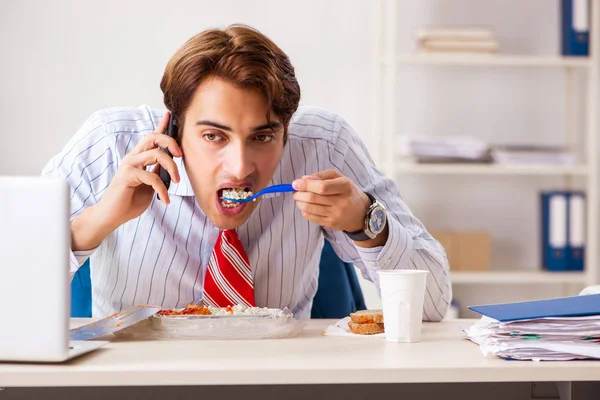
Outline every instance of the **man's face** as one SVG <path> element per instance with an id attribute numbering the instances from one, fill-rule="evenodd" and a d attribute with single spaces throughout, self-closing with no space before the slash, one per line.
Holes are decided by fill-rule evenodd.
<path id="1" fill-rule="evenodd" d="M 271 112 L 271 121 L 266 120 L 268 108 L 266 99 L 257 90 L 237 88 L 223 80 L 211 77 L 198 87 L 186 112 L 181 144 L 186 169 L 197 200 L 201 208 L 215 226 L 222 229 L 233 229 L 239 227 L 248 219 L 260 200 L 248 203 L 225 204 L 221 199 L 223 189 L 243 188 L 254 193 L 267 186 L 279 163 L 283 149 L 283 127 L 279 119 Z M 273 127 L 273 131 L 269 126 L 269 121 Z"/>

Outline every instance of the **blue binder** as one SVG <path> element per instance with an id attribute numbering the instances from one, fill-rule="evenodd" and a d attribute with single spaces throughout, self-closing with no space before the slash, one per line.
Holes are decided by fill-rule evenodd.
<path id="1" fill-rule="evenodd" d="M 594 294 L 544 300 L 490 305 L 470 306 L 468 308 L 476 312 L 500 321 L 510 321 L 550 317 L 566 317 L 577 316 L 600 315 L 600 294 Z"/>
<path id="2" fill-rule="evenodd" d="M 551 191 L 549 192 L 543 192 L 541 196 L 541 221 L 542 229 L 541 233 L 542 249 L 542 264 L 544 269 L 550 271 L 564 271 L 568 270 L 567 261 L 568 227 L 568 199 L 567 192 L 561 191 Z"/>
<path id="3" fill-rule="evenodd" d="M 586 215 L 586 198 L 584 192 L 578 191 L 568 193 L 568 230 L 567 261 L 567 269 L 571 271 L 580 271 L 584 270 L 585 249 L 586 224 L 587 220 Z"/>
<path id="4" fill-rule="evenodd" d="M 561 51 L 564 56 L 589 56 L 589 43 L 590 5 L 589 0 L 561 0 Z"/>

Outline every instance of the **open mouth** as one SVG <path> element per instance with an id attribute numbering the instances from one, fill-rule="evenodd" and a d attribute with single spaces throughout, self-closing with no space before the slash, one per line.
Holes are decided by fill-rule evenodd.
<path id="1" fill-rule="evenodd" d="M 246 187 L 239 187 L 237 188 L 223 188 L 218 191 L 218 196 L 221 202 L 221 205 L 225 208 L 234 208 L 240 205 L 240 202 L 228 200 L 221 198 L 224 197 L 231 199 L 245 199 L 253 195 L 252 191 Z"/>

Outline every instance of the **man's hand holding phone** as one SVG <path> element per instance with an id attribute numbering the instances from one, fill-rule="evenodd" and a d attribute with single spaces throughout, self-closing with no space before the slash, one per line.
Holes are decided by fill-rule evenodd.
<path id="1" fill-rule="evenodd" d="M 179 182 L 180 178 L 177 167 L 173 159 L 164 151 L 159 148 L 167 149 L 174 157 L 182 157 L 182 152 L 175 138 L 165 135 L 170 119 L 170 113 L 166 112 L 160 121 L 155 132 L 148 135 L 131 151 L 124 157 L 118 170 L 101 199 L 97 204 L 87 209 L 72 221 L 72 250 L 88 250 L 96 247 L 113 231 L 126 222 L 139 216 L 147 209 L 151 202 L 155 192 L 159 195 L 161 201 L 166 205 L 170 202 L 167 188 L 159 176 L 159 168 L 163 168 L 174 182 Z M 151 171 L 145 170 L 149 165 L 154 165 Z"/>

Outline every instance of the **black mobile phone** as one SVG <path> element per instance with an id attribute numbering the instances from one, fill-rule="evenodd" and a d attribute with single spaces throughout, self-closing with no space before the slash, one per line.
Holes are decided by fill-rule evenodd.
<path id="1" fill-rule="evenodd" d="M 166 134 L 167 135 L 177 140 L 177 136 L 178 130 L 177 121 L 171 113 L 167 129 Z M 167 170 L 166 171 L 161 165 L 159 168 L 159 175 L 163 183 L 168 190 L 171 182 L 171 178 Z M 168 148 L 158 147 L 163 151 L 170 157 L 173 157 Z"/>

